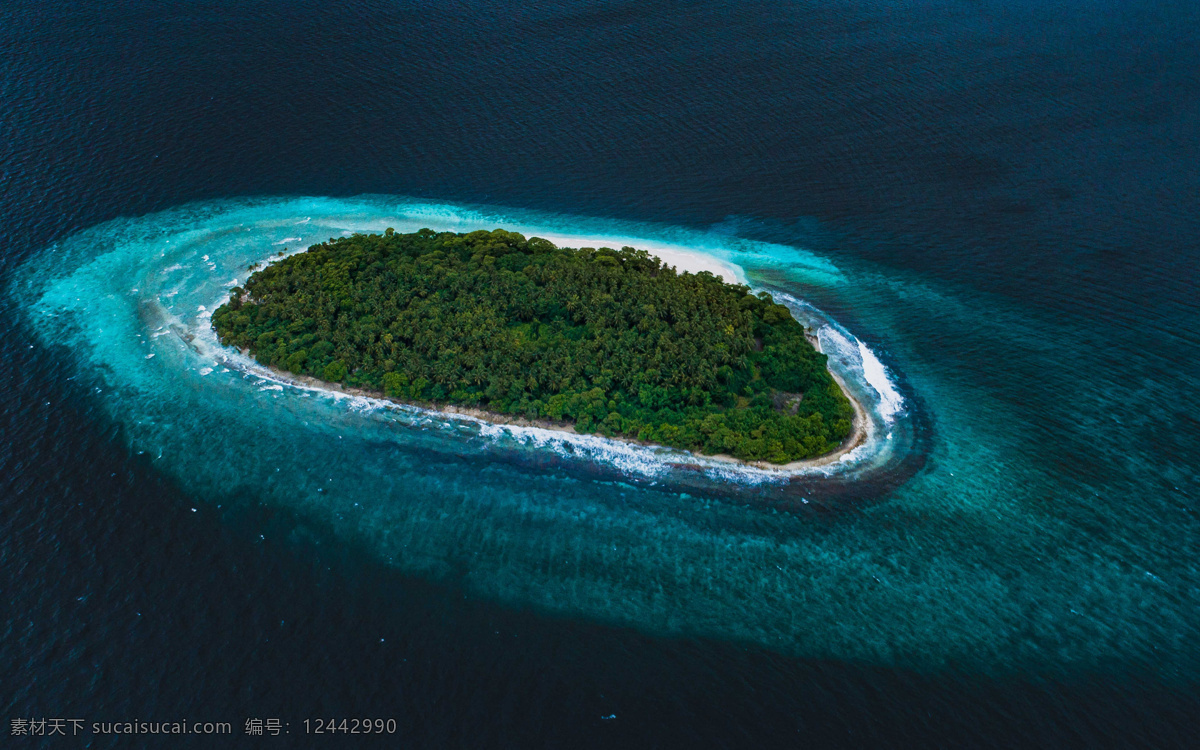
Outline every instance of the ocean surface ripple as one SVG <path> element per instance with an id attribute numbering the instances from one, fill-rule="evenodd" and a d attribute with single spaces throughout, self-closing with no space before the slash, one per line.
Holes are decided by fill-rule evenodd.
<path id="1" fill-rule="evenodd" d="M 792 654 L 928 667 L 953 663 L 989 669 L 1107 664 L 1119 659 L 1189 666 L 1194 655 L 1183 646 L 1197 602 L 1195 589 L 1173 589 L 1146 563 L 1131 565 L 1118 546 L 1100 550 L 1037 503 L 1053 482 L 1025 453 L 1008 406 L 910 358 L 900 370 L 888 365 L 887 321 L 866 323 L 883 344 L 870 346 L 809 300 L 813 296 L 841 302 L 859 322 L 871 321 L 869 297 L 903 287 L 903 295 L 928 297 L 936 292 L 867 267 L 844 269 L 801 249 L 676 228 L 383 197 L 232 200 L 193 205 L 99 226 L 62 241 L 29 262 L 12 287 L 31 326 L 62 364 L 77 393 L 98 407 L 134 452 L 205 503 L 256 503 L 297 513 L 403 572 L 457 584 L 485 598 L 670 634 L 704 635 L 750 642 Z M 679 452 L 530 428 L 498 426 L 298 386 L 219 346 L 209 324 L 212 312 L 257 260 L 297 251 L 328 237 L 391 227 L 407 232 L 425 226 L 459 231 L 500 226 L 570 244 L 630 244 L 686 262 L 707 263 L 771 292 L 817 333 L 835 371 L 870 411 L 871 438 L 843 460 L 796 476 L 701 460 L 699 469 L 682 466 Z M 936 433 L 923 426 L 923 406 L 935 415 Z"/>

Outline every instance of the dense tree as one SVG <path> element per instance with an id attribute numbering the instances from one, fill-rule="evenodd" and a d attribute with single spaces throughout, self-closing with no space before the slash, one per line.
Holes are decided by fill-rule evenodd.
<path id="1" fill-rule="evenodd" d="M 221 342 L 250 352 L 262 364 L 415 402 L 473 405 L 498 413 L 573 422 L 578 431 L 624 436 L 707 453 L 725 452 L 742 459 L 781 462 L 814 456 L 833 450 L 850 432 L 852 408 L 826 368 L 826 358 L 807 342 L 802 326 L 767 294 L 751 295 L 747 286 L 727 284 L 708 273 L 681 273 L 636 249 L 559 248 L 547 241 L 501 230 L 454 234 L 428 230 L 400 235 L 389 229 L 384 235 L 356 235 L 320 244 L 255 272 L 212 317 Z"/>

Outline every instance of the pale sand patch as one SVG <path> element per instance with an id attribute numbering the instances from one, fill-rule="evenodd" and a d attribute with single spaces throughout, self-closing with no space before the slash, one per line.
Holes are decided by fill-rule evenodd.
<path id="1" fill-rule="evenodd" d="M 635 247 L 661 259 L 665 265 L 674 266 L 678 272 L 698 273 L 707 271 L 729 283 L 745 283 L 746 279 L 743 269 L 739 266 L 694 249 L 663 243 L 649 242 L 640 239 L 613 237 L 598 237 L 582 235 L 550 234 L 531 235 L 548 240 L 557 246 L 577 249 L 583 247 L 620 249 L 625 246 Z"/>

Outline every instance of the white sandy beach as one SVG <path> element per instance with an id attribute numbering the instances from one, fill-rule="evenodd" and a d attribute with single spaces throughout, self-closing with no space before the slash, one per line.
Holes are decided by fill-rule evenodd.
<path id="1" fill-rule="evenodd" d="M 698 273 L 707 271 L 729 283 L 745 283 L 746 279 L 744 271 L 740 266 L 720 259 L 708 254 L 684 247 L 662 243 L 649 242 L 640 239 L 613 237 L 598 237 L 583 235 L 551 234 L 540 233 L 536 235 L 551 242 L 560 247 L 578 248 L 585 247 L 599 248 L 604 247 L 619 249 L 624 246 L 635 247 L 661 259 L 667 265 L 674 266 L 678 272 Z"/>

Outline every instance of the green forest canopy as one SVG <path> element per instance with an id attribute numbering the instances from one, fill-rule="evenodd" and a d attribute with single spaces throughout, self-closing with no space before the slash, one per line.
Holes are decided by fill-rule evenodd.
<path id="1" fill-rule="evenodd" d="M 579 432 L 629 437 L 675 447 L 780 463 L 833 451 L 850 433 L 853 409 L 826 368 L 826 358 L 807 341 L 803 327 L 767 294 L 751 295 L 747 286 L 727 284 L 709 273 L 679 273 L 644 251 L 557 247 L 546 240 L 497 229 L 460 234 L 423 229 L 408 235 L 387 230 L 383 235 L 359 234 L 326 242 L 256 271 L 214 314 L 213 323 L 222 343 L 248 351 L 262 364 L 415 402 L 468 405 L 503 414 L 573 422 Z"/>

